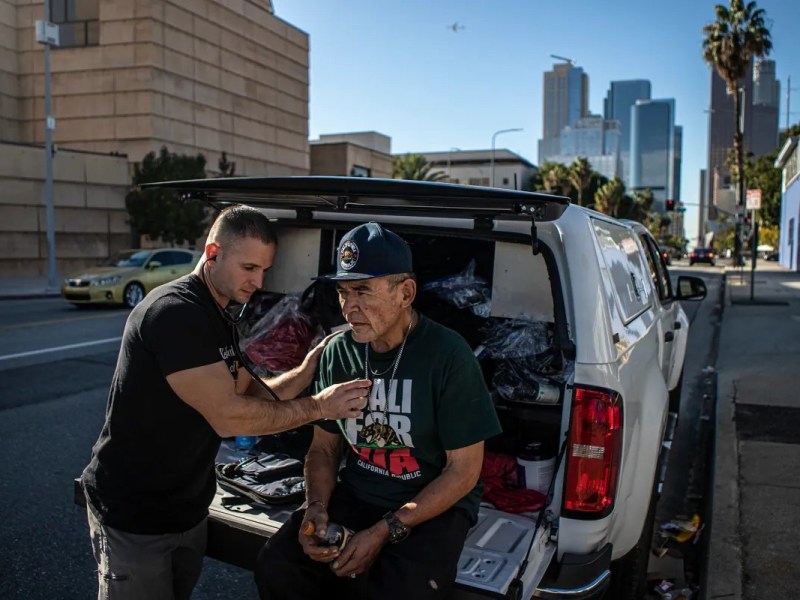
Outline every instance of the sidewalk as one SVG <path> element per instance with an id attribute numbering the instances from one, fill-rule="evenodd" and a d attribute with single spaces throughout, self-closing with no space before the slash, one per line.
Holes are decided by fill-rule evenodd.
<path id="1" fill-rule="evenodd" d="M 60 297 L 60 289 L 48 289 L 48 276 L 35 277 L 0 278 L 0 300 L 9 299 L 25 299 L 51 297 Z M 61 283 L 60 279 L 57 283 Z"/>
<path id="2" fill-rule="evenodd" d="M 717 368 L 718 384 L 713 504 L 706 599 L 757 600 L 771 598 L 794 598 L 800 595 L 800 534 L 800 395 L 797 390 L 800 370 L 800 274 L 788 272 L 777 266 L 761 262 L 755 274 L 752 303 L 749 268 L 740 278 L 740 272 L 728 268 Z"/>

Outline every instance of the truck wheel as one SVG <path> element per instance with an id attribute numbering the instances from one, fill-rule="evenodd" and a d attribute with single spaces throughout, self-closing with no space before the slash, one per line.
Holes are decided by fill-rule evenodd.
<path id="1" fill-rule="evenodd" d="M 620 559 L 612 562 L 610 587 L 605 596 L 606 600 L 639 600 L 645 598 L 646 588 L 646 579 L 654 529 L 655 513 L 658 496 L 655 487 L 651 494 L 650 503 L 641 535 L 636 545 L 624 556 Z"/>

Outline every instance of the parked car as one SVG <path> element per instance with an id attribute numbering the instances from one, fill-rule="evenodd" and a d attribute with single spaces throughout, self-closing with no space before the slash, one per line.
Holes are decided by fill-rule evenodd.
<path id="1" fill-rule="evenodd" d="M 140 302 L 155 287 L 191 272 L 201 256 L 200 252 L 176 248 L 122 250 L 115 254 L 96 267 L 89 268 L 69 276 L 62 283 L 61 294 L 64 299 L 76 305 L 93 304 L 123 304 L 131 308 Z"/>
<path id="2" fill-rule="evenodd" d="M 779 261 L 779 252 L 775 251 L 771 252 L 766 255 L 765 260 L 770 261 Z"/>
<path id="3" fill-rule="evenodd" d="M 705 263 L 714 266 L 717 253 L 711 248 L 696 247 L 690 254 L 689 257 L 690 267 L 696 263 Z"/>
<path id="4" fill-rule="evenodd" d="M 666 265 L 670 266 L 672 263 L 672 249 L 664 246 L 659 246 L 659 252 Z"/>
<path id="5" fill-rule="evenodd" d="M 275 222 L 283 254 L 264 278 L 265 295 L 301 294 L 315 276 L 335 270 L 337 241 L 355 224 L 373 220 L 385 223 L 409 241 L 418 282 L 417 309 L 461 333 L 475 351 L 483 369 L 504 430 L 486 443 L 486 449 L 513 462 L 529 443 L 537 441 L 554 462 L 545 491 L 545 507 L 534 513 L 521 514 L 499 503 L 481 506 L 478 524 L 469 533 L 458 568 L 454 598 L 596 598 L 609 591 L 614 599 L 642 598 L 653 532 L 655 509 L 680 402 L 681 380 L 690 324 L 679 300 L 702 299 L 706 292 L 701 278 L 679 276 L 674 290 L 656 242 L 642 225 L 617 220 L 569 203 L 568 198 L 510 190 L 411 181 L 326 177 L 207 179 L 154 185 L 219 205 L 241 202 L 259 208 Z M 285 521 L 297 505 L 249 505 L 246 510 L 231 510 L 229 493 L 219 488 L 210 508 L 208 555 L 250 569 L 259 548 Z M 512 339 L 525 344 L 510 349 Z"/>

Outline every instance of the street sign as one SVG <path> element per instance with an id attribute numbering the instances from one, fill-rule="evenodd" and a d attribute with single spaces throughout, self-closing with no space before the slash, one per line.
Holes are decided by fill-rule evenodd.
<path id="1" fill-rule="evenodd" d="M 746 191 L 746 210 L 759 210 L 761 207 L 761 189 L 751 189 Z"/>

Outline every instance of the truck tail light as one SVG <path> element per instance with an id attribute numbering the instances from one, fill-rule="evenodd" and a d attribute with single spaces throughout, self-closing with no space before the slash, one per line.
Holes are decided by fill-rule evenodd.
<path id="1" fill-rule="evenodd" d="M 580 518 L 598 518 L 607 515 L 612 509 L 616 493 L 622 442 L 622 400 L 619 394 L 610 390 L 575 386 L 572 407 L 570 434 L 567 451 L 566 478 L 564 498 L 564 510 L 572 516 Z"/>

